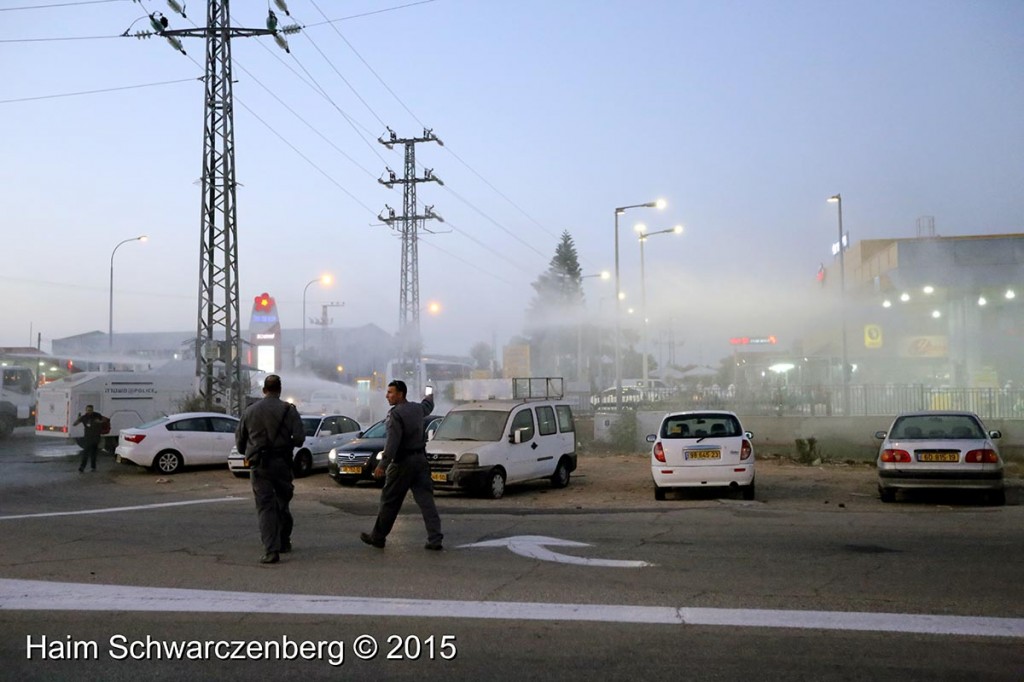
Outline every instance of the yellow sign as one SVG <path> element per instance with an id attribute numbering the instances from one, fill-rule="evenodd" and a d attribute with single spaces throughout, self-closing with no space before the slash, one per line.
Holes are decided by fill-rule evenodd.
<path id="1" fill-rule="evenodd" d="M 876 349 L 882 347 L 883 343 L 882 327 L 875 324 L 866 324 L 864 327 L 864 344 L 866 348 Z"/>
<path id="2" fill-rule="evenodd" d="M 529 345 L 523 344 L 505 346 L 503 354 L 503 378 L 523 377 L 530 376 L 530 349 Z"/>

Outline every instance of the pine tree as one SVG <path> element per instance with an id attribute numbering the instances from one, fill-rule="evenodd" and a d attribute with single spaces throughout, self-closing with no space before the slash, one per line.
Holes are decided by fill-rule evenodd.
<path id="1" fill-rule="evenodd" d="M 584 300 L 581 275 L 575 244 L 569 232 L 565 230 L 547 269 L 531 284 L 536 293 L 527 311 L 526 333 L 530 340 L 532 365 L 534 373 L 556 376 L 576 376 L 577 337 L 582 320 Z"/>

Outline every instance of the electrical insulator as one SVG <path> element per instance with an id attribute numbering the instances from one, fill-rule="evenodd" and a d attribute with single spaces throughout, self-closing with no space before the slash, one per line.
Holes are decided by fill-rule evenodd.
<path id="1" fill-rule="evenodd" d="M 276 15 L 272 10 L 268 10 L 268 16 L 266 20 L 266 25 L 267 29 L 275 33 L 277 29 L 278 21 Z"/>
<path id="2" fill-rule="evenodd" d="M 184 19 L 188 17 L 185 13 L 184 5 L 180 3 L 175 0 L 167 0 L 168 6 L 175 12 L 181 15 Z"/>
<path id="3" fill-rule="evenodd" d="M 174 36 L 164 36 L 165 38 L 175 50 L 179 51 L 183 54 L 187 54 L 181 43 L 179 39 Z"/>
<path id="4" fill-rule="evenodd" d="M 290 13 L 288 9 L 287 5 L 284 0 L 275 0 L 275 5 L 288 16 L 290 16 Z"/>
<path id="5" fill-rule="evenodd" d="M 279 34 L 275 33 L 273 36 L 275 41 L 279 47 L 285 51 L 290 54 L 290 50 L 287 41 Z"/>

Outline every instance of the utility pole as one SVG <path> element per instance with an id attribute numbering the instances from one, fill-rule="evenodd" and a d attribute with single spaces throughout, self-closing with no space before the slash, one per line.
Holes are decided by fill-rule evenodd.
<path id="1" fill-rule="evenodd" d="M 397 215 L 389 205 L 379 216 L 380 220 L 390 226 L 399 222 L 402 244 L 399 325 L 399 337 L 403 364 L 407 364 L 412 357 L 417 387 L 419 383 L 419 367 L 421 354 L 419 286 L 418 267 L 418 232 L 423 221 L 432 219 L 444 222 L 442 218 L 433 211 L 433 206 L 426 206 L 422 215 L 417 215 L 416 184 L 423 182 L 435 182 L 441 185 L 445 184 L 429 169 L 425 169 L 423 178 L 416 177 L 415 144 L 426 142 L 436 142 L 443 147 L 443 142 L 429 129 L 424 129 L 421 137 L 399 138 L 393 130 L 387 127 L 388 140 L 382 136 L 377 140 L 389 149 L 399 144 L 404 145 L 405 151 L 404 177 L 399 179 L 389 167 L 387 180 L 383 177 L 377 181 L 390 189 L 397 184 L 403 185 L 403 215 Z"/>
<path id="2" fill-rule="evenodd" d="M 321 347 L 325 348 L 327 344 L 327 329 L 330 324 L 333 324 L 333 318 L 328 318 L 328 310 L 331 308 L 339 308 L 344 307 L 345 302 L 332 302 L 322 305 L 322 312 L 319 320 L 315 318 L 310 319 L 311 324 L 321 327 L 322 335 Z"/>
<path id="3" fill-rule="evenodd" d="M 234 28 L 230 26 L 229 0 L 207 0 L 207 26 L 191 29 L 169 30 L 167 19 L 158 13 L 149 15 L 153 29 L 176 49 L 184 53 L 179 37 L 202 37 L 206 39 L 206 54 L 201 226 L 200 282 L 195 351 L 199 393 L 207 409 L 221 408 L 232 414 L 241 414 L 249 387 L 243 379 L 239 304 L 235 156 L 232 77 L 231 38 L 271 35 L 282 49 L 289 50 L 282 33 L 298 32 L 298 25 L 278 29 L 276 15 L 269 9 L 265 28 Z M 288 13 L 282 1 L 275 0 L 278 7 Z"/>

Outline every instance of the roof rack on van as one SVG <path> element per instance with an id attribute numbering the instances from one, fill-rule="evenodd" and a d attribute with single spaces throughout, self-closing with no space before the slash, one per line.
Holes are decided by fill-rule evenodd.
<path id="1" fill-rule="evenodd" d="M 541 399 L 560 399 L 564 398 L 563 377 L 525 377 L 523 378 L 513 378 L 513 398 L 518 400 Z"/>

